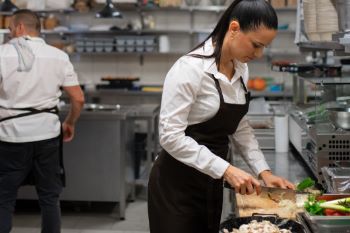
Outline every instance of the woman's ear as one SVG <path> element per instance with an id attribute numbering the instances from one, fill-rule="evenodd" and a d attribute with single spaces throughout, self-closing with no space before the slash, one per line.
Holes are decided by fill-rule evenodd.
<path id="1" fill-rule="evenodd" d="M 232 20 L 229 26 L 229 32 L 231 35 L 232 36 L 236 35 L 240 30 L 240 25 L 238 21 L 237 20 L 233 20 L 233 22 Z"/>

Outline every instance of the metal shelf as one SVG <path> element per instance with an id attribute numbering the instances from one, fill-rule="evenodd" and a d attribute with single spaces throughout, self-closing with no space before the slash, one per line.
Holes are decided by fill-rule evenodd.
<path id="1" fill-rule="evenodd" d="M 266 56 L 299 56 L 301 55 L 299 51 L 298 50 L 284 49 L 277 49 L 273 48 L 271 49 L 266 49 L 266 52 L 263 54 Z"/>
<path id="2" fill-rule="evenodd" d="M 40 10 L 36 10 L 35 12 L 40 15 L 44 15 L 53 13 L 62 14 L 66 14 L 79 13 L 73 8 L 69 8 L 65 9 L 54 9 Z M 0 15 L 9 16 L 13 14 L 13 12 L 4 12 L 0 11 Z"/>
<path id="3" fill-rule="evenodd" d="M 291 91 L 289 90 L 285 90 L 287 91 L 251 91 L 252 98 L 253 97 L 292 97 L 293 95 Z"/>
<path id="4" fill-rule="evenodd" d="M 199 11 L 218 12 L 222 12 L 226 10 L 228 6 L 221 6 L 209 5 L 207 6 L 191 6 L 171 7 L 144 7 L 146 6 L 139 7 L 140 11 L 190 11 L 188 12 Z M 283 8 L 276 8 L 275 10 L 278 12 L 284 12 L 293 11 L 291 12 L 298 10 L 294 7 L 285 7 Z M 129 10 L 134 10 L 136 9 L 129 8 Z M 123 10 L 123 8 L 120 9 Z"/>
<path id="5" fill-rule="evenodd" d="M 342 51 L 344 50 L 344 46 L 338 43 L 339 42 L 329 41 L 323 41 L 319 42 L 313 41 L 309 41 L 311 42 L 302 42 L 298 44 L 299 47 L 301 51 L 331 51 L 331 50 L 335 51 L 339 50 Z"/>
<path id="6" fill-rule="evenodd" d="M 207 34 L 211 33 L 212 29 L 201 29 L 195 30 L 187 29 L 189 30 L 181 29 L 145 29 L 143 30 L 111 30 L 107 31 L 97 30 L 74 30 L 64 31 L 46 30 L 42 30 L 41 33 L 43 35 L 58 35 L 62 36 L 67 35 L 80 35 L 84 34 L 89 35 L 95 35 L 99 34 L 104 35 L 150 35 L 171 34 L 198 34 L 203 33 Z M 10 30 L 6 29 L 0 29 L 0 34 L 8 34 Z"/>
<path id="7" fill-rule="evenodd" d="M 314 78 L 310 78 L 298 76 L 299 78 L 311 83 L 318 85 L 349 85 L 350 83 L 350 77 L 326 77 Z"/>
<path id="8" fill-rule="evenodd" d="M 196 11 L 201 12 L 222 12 L 226 10 L 228 6 L 216 6 L 212 5 L 204 6 L 192 6 L 170 7 L 161 7 L 153 6 L 155 7 L 138 6 L 134 4 L 119 4 L 118 7 L 121 11 L 183 11 L 192 12 Z M 77 11 L 73 8 L 69 8 L 67 9 L 56 9 L 40 10 L 34 11 L 37 13 L 42 15 L 47 14 L 53 13 L 64 14 L 80 14 L 95 13 L 97 9 L 97 8 L 86 13 L 82 13 Z M 290 12 L 296 11 L 296 7 L 285 7 L 283 8 L 276 8 L 275 10 L 278 12 L 285 12 L 292 11 Z M 0 10 L 0 15 L 12 15 L 12 12 L 1 12 Z"/>
<path id="9" fill-rule="evenodd" d="M 72 56 L 116 56 L 133 55 L 131 56 L 138 55 L 142 55 L 161 56 L 170 56 L 168 55 L 175 56 L 180 56 L 184 55 L 184 53 L 178 52 L 165 52 L 167 53 L 159 52 L 118 52 L 115 51 L 111 52 L 75 52 L 69 55 Z"/>

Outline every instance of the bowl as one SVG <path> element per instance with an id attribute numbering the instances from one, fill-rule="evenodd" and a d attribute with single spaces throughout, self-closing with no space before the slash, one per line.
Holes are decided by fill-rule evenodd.
<path id="1" fill-rule="evenodd" d="M 329 114 L 329 118 L 332 123 L 336 126 L 345 130 L 350 130 L 350 108 L 327 108 L 327 110 Z"/>

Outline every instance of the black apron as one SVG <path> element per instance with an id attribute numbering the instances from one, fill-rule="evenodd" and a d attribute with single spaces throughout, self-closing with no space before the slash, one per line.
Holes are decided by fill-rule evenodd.
<path id="1" fill-rule="evenodd" d="M 207 175 L 177 160 L 170 155 L 163 149 L 154 163 L 150 176 L 148 194 L 148 208 L 150 227 L 150 233 L 218 233 L 221 215 L 223 198 L 223 179 L 214 179 Z M 201 145 L 205 145 L 211 152 L 227 161 L 229 139 L 228 136 L 234 134 L 242 118 L 248 111 L 250 98 L 250 94 L 247 90 L 241 76 L 240 80 L 245 92 L 246 103 L 242 105 L 225 103 L 218 80 L 212 75 L 214 81 L 220 97 L 220 106 L 218 111 L 215 116 L 207 121 L 186 127 L 185 134 L 196 140 Z"/>
<path id="2" fill-rule="evenodd" d="M 14 110 L 25 111 L 27 112 L 23 113 L 13 116 L 6 117 L 4 118 L 0 118 L 0 122 L 1 122 L 12 119 L 19 118 L 42 113 L 50 113 L 54 114 L 58 116 L 59 110 L 57 106 L 51 108 L 43 109 L 39 110 L 34 108 L 7 108 L 0 106 L 0 108 L 6 109 L 9 110 Z M 61 127 L 60 134 L 58 137 L 60 142 L 59 146 L 60 162 L 60 173 L 62 184 L 65 188 L 65 175 L 63 159 L 63 136 L 62 127 Z M 35 180 L 33 175 L 31 171 L 23 182 L 22 185 L 35 185 Z"/>

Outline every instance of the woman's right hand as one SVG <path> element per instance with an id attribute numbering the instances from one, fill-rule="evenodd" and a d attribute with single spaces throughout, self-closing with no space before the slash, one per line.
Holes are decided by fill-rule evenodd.
<path id="1" fill-rule="evenodd" d="M 223 177 L 235 190 L 236 192 L 241 194 L 243 195 L 247 194 L 251 194 L 255 192 L 255 190 L 258 195 L 261 193 L 261 186 L 259 182 L 259 181 L 249 174 L 242 170 L 238 168 L 231 165 L 226 169 L 226 170 Z"/>

